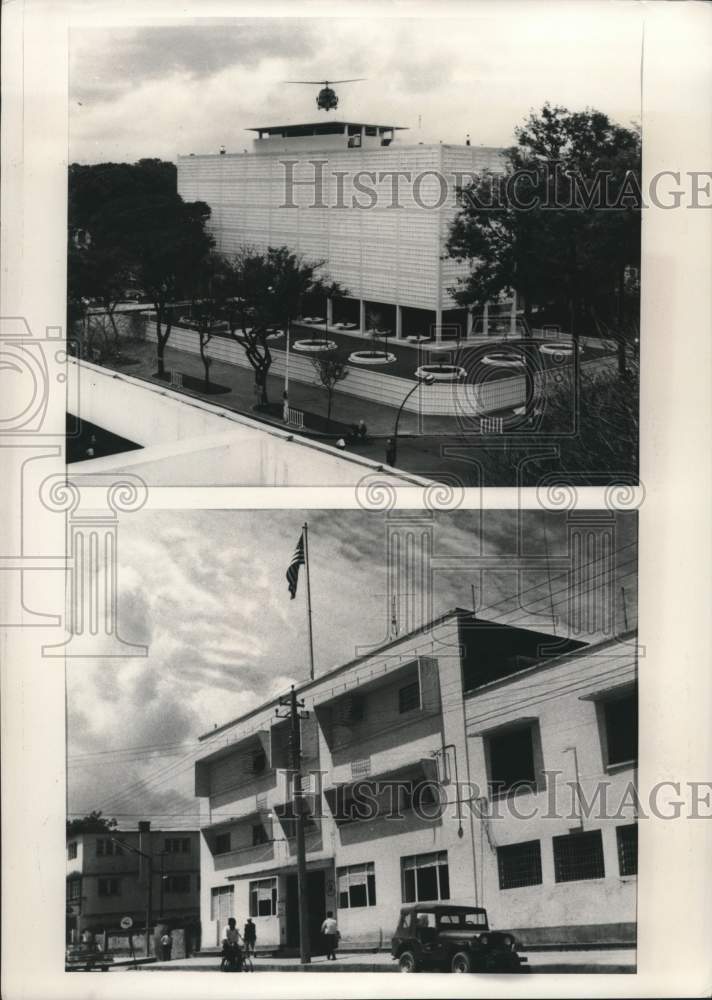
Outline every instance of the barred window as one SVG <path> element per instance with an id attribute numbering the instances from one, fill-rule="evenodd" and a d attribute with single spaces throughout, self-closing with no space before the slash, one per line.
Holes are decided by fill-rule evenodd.
<path id="1" fill-rule="evenodd" d="M 338 904 L 339 909 L 376 906 L 375 869 L 373 862 L 337 868 L 338 894 Z"/>
<path id="2" fill-rule="evenodd" d="M 165 892 L 170 893 L 180 893 L 184 894 L 190 892 L 190 876 L 181 874 L 175 875 L 165 876 L 164 882 Z"/>
<path id="3" fill-rule="evenodd" d="M 249 882 L 249 915 L 253 917 L 258 916 L 272 916 L 277 914 L 277 880 L 275 877 Z"/>
<path id="4" fill-rule="evenodd" d="M 570 881 L 603 878 L 605 873 L 601 830 L 574 833 L 553 838 L 555 877 L 557 883 Z"/>
<path id="5" fill-rule="evenodd" d="M 402 884 L 402 901 L 406 903 L 428 901 L 446 900 L 450 898 L 448 856 L 446 851 L 418 855 L 408 856 L 401 858 Z"/>
<path id="6" fill-rule="evenodd" d="M 81 897 L 81 879 L 77 878 L 71 878 L 67 884 L 67 897 L 69 901 L 78 901 Z"/>
<path id="7" fill-rule="evenodd" d="M 77 858 L 77 842 L 70 842 L 67 846 L 67 853 L 68 859 L 72 860 Z"/>
<path id="8" fill-rule="evenodd" d="M 619 870 L 621 876 L 637 875 L 638 843 L 638 832 L 637 823 L 616 827 L 617 844 L 618 848 Z"/>
<path id="9" fill-rule="evenodd" d="M 534 840 L 497 848 L 497 856 L 499 876 L 499 886 L 501 890 L 542 884 L 541 849 L 539 840 Z"/>

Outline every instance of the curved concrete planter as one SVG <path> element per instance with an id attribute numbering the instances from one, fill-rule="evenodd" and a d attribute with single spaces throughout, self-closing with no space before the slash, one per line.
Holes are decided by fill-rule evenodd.
<path id="1" fill-rule="evenodd" d="M 330 340 L 316 339 L 306 339 L 295 341 L 292 346 L 294 350 L 305 353 L 317 353 L 325 351 L 331 351 L 335 350 L 337 346 L 335 342 Z"/>
<path id="2" fill-rule="evenodd" d="M 525 368 L 525 363 L 522 358 L 516 358 L 514 355 L 505 353 L 495 353 L 484 356 L 481 360 L 481 364 L 504 368 Z"/>
<path id="3" fill-rule="evenodd" d="M 394 363 L 396 359 L 395 355 L 389 352 L 385 354 L 380 352 L 355 351 L 351 353 L 348 358 L 349 363 L 374 366 L 383 366 Z"/>
<path id="4" fill-rule="evenodd" d="M 445 365 L 428 364 L 418 367 L 415 373 L 416 378 L 423 379 L 427 376 L 433 378 L 435 382 L 453 382 L 465 377 L 467 373 L 465 369 L 459 366 L 453 365 Z"/>

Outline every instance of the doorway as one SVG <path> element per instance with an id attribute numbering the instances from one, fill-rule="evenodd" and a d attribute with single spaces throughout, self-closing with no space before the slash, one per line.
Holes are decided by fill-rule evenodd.
<path id="1" fill-rule="evenodd" d="M 307 893 L 308 919 L 310 950 L 312 955 L 319 955 L 324 954 L 321 932 L 321 926 L 326 915 L 325 898 L 325 870 L 307 871 Z M 286 876 L 286 944 L 288 948 L 299 948 L 299 915 L 297 874 Z"/>

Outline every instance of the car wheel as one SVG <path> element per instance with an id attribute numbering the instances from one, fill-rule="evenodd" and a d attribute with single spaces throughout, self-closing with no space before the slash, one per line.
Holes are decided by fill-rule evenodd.
<path id="1" fill-rule="evenodd" d="M 468 973 L 472 971 L 472 964 L 471 959 L 468 953 L 461 950 L 454 955 L 451 961 L 451 972 L 456 973 Z"/>
<path id="2" fill-rule="evenodd" d="M 415 956 L 412 951 L 406 950 L 401 953 L 399 957 L 399 970 L 403 973 L 413 973 L 417 972 L 417 964 Z"/>

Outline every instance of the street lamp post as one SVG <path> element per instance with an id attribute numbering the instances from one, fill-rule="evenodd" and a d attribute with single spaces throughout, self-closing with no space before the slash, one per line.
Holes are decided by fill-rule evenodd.
<path id="1" fill-rule="evenodd" d="M 395 466 L 397 459 L 397 451 L 399 423 L 402 412 L 406 403 L 412 394 L 423 384 L 432 385 L 435 380 L 434 374 L 427 374 L 418 380 L 406 395 L 400 405 L 395 421 L 391 452 L 392 460 L 389 464 Z"/>
<path id="2" fill-rule="evenodd" d="M 152 922 L 152 901 L 153 879 L 153 856 L 146 853 L 136 848 L 117 838 L 112 836 L 110 839 L 124 848 L 146 859 L 148 863 L 146 895 L 146 916 L 145 939 L 145 953 L 146 957 L 150 957 L 150 944 L 149 927 Z"/>

